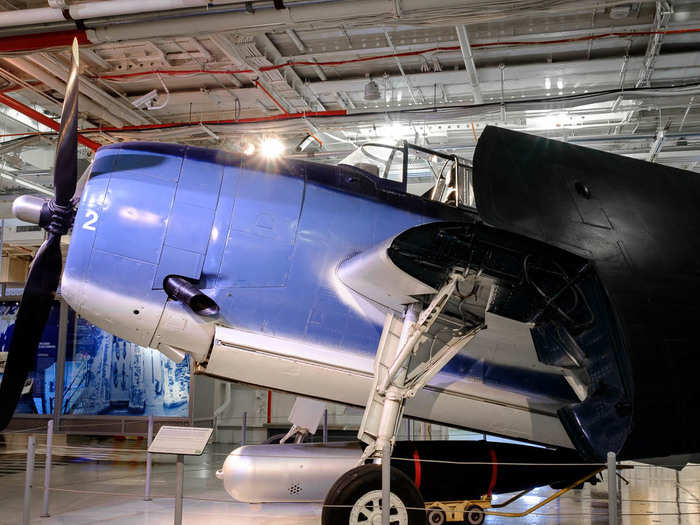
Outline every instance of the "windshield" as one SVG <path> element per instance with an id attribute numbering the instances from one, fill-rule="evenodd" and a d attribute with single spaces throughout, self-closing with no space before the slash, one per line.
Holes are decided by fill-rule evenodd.
<path id="1" fill-rule="evenodd" d="M 471 188 L 471 167 L 465 160 L 453 155 L 448 155 L 404 142 L 401 146 L 381 143 L 368 143 L 362 145 L 342 160 L 338 164 L 350 165 L 368 172 L 378 178 L 389 180 L 403 184 L 405 179 L 405 192 L 450 204 L 465 206 L 473 206 L 473 196 Z M 404 154 L 409 158 L 404 163 Z"/>

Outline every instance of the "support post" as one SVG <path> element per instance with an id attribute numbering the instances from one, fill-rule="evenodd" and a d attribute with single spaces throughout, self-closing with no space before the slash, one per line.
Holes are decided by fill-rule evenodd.
<path id="1" fill-rule="evenodd" d="M 324 444 L 328 442 L 328 408 L 324 409 L 323 420 L 323 442 Z"/>
<path id="2" fill-rule="evenodd" d="M 410 419 L 406 418 L 406 422 L 407 440 L 410 441 L 411 439 L 411 423 Z"/>
<path id="3" fill-rule="evenodd" d="M 616 482 L 616 454 L 613 452 L 608 452 L 607 457 L 608 483 L 608 505 L 609 525 L 617 525 L 618 521 L 617 483 Z"/>
<path id="4" fill-rule="evenodd" d="M 151 481 L 152 459 L 152 454 L 149 452 L 147 452 L 146 463 L 146 475 L 145 488 L 144 501 L 151 501 Z M 148 415 L 147 451 L 150 447 L 153 440 L 153 415 Z"/>
<path id="5" fill-rule="evenodd" d="M 382 483 L 382 525 L 389 525 L 390 515 L 390 472 L 391 467 L 390 464 L 391 446 L 385 446 L 382 451 L 381 477 Z"/>
<path id="6" fill-rule="evenodd" d="M 26 469 L 25 474 L 24 497 L 24 501 L 22 525 L 29 525 L 31 519 L 30 515 L 31 507 L 31 492 L 35 459 L 36 443 L 36 439 L 34 435 L 28 436 L 27 448 Z"/>
<path id="7" fill-rule="evenodd" d="M 51 472 L 52 460 L 52 449 L 53 435 L 54 421 L 49 419 L 47 427 L 46 449 L 45 458 L 45 472 L 44 481 L 43 504 L 41 517 L 50 517 L 49 508 L 49 496 Z"/>
<path id="8" fill-rule="evenodd" d="M 184 482 L 184 455 L 178 453 L 176 464 L 176 495 L 175 500 L 174 523 L 176 525 L 182 525 L 183 500 Z"/>
<path id="9" fill-rule="evenodd" d="M 242 446 L 246 445 L 247 437 L 247 411 L 243 412 L 242 426 L 241 430 L 242 434 L 241 438 L 241 444 Z"/>

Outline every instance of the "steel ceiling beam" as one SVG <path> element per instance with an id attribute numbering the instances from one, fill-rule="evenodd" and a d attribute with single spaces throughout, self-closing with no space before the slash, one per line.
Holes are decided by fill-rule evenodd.
<path id="1" fill-rule="evenodd" d="M 479 84 L 479 80 L 466 28 L 464 25 L 457 25 L 456 29 L 461 50 L 465 66 L 471 86 L 475 104 L 479 104 L 483 103 L 483 98 Z"/>

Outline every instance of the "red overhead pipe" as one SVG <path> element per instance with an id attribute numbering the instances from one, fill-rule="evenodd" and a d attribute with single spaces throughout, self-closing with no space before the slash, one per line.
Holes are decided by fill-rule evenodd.
<path id="1" fill-rule="evenodd" d="M 4 104 L 9 107 L 35 120 L 56 131 L 59 131 L 60 127 L 59 123 L 56 122 L 45 115 L 36 111 L 33 109 L 2 93 L 0 93 L 0 103 Z M 78 134 L 78 141 L 82 144 L 95 151 L 102 145 Z"/>
<path id="2" fill-rule="evenodd" d="M 44 51 L 50 48 L 59 47 L 67 47 L 71 46 L 74 38 L 78 40 L 78 45 L 85 45 L 90 43 L 85 30 L 72 30 L 70 31 L 61 31 L 45 33 L 39 33 L 15 36 L 9 36 L 0 38 L 0 52 L 28 52 L 40 50 Z"/>
<path id="3" fill-rule="evenodd" d="M 78 131 L 83 133 L 96 132 L 102 131 L 107 132 L 132 131 L 141 131 L 159 129 L 165 129 L 178 127 L 206 125 L 237 124 L 299 119 L 311 117 L 326 117 L 347 116 L 347 110 L 333 110 L 310 112 L 287 113 L 280 115 L 274 115 L 234 119 L 227 119 L 196 121 L 172 122 L 157 124 L 134 125 L 118 127 L 85 128 Z"/>
<path id="4" fill-rule="evenodd" d="M 119 127 L 84 128 L 79 130 L 80 133 L 111 132 L 130 131 L 142 131 L 192 126 L 226 124 L 230 125 L 284 120 L 291 120 L 312 117 L 336 117 L 347 116 L 347 110 L 330 110 L 324 111 L 275 115 L 234 119 L 226 119 L 202 121 L 192 121 L 176 122 L 157 124 L 135 125 Z M 41 135 L 49 133 L 39 132 L 25 132 L 23 133 L 0 134 L 0 138 L 19 136 Z"/>

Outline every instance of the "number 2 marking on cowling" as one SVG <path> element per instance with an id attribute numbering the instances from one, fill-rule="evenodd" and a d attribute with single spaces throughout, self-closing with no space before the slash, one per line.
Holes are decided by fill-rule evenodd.
<path id="1" fill-rule="evenodd" d="M 94 223 L 98 220 L 98 213 L 93 210 L 87 210 L 86 215 L 88 220 L 83 224 L 82 228 L 88 230 L 95 231 Z"/>

